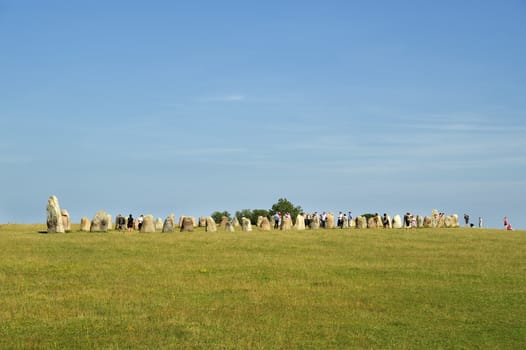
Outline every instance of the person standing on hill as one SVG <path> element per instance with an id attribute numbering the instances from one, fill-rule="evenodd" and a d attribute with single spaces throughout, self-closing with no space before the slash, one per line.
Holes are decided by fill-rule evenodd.
<path id="1" fill-rule="evenodd" d="M 469 225 L 469 218 L 470 218 L 468 214 L 464 214 L 465 226 L 468 227 Z"/>
<path id="2" fill-rule="evenodd" d="M 134 225 L 134 219 L 132 215 L 133 214 L 129 214 L 129 216 L 127 222 L 127 227 L 129 232 L 133 231 Z"/>

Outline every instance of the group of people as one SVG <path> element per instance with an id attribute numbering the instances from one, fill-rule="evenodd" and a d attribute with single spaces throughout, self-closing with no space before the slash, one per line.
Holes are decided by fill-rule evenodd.
<path id="1" fill-rule="evenodd" d="M 141 230 L 143 223 L 144 215 L 140 215 L 136 220 L 132 215 L 133 214 L 129 214 L 128 218 L 126 218 L 120 214 L 118 214 L 116 218 L 117 230 L 122 231 L 126 230 L 129 232 L 133 231 L 135 228 L 135 224 L 137 221 L 137 227 L 139 231 Z"/>
<path id="2" fill-rule="evenodd" d="M 470 216 L 468 214 L 464 214 L 464 219 L 466 228 L 467 227 L 473 227 L 476 226 L 472 223 L 470 223 Z M 483 227 L 483 221 L 482 217 L 479 217 L 478 220 L 478 227 L 481 228 Z"/>

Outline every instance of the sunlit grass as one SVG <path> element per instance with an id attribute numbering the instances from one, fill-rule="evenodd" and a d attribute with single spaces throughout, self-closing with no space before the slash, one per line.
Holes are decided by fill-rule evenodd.
<path id="1" fill-rule="evenodd" d="M 470 229 L 374 230 L 325 230 L 296 232 L 206 233 L 200 230 L 183 234 L 92 233 L 40 234 L 46 227 L 39 225 L 2 225 L 0 229 L 0 349 L 55 348 L 93 349 L 212 348 L 262 349 L 393 348 L 482 348 L 521 349 L 526 343 L 526 232 Z"/>

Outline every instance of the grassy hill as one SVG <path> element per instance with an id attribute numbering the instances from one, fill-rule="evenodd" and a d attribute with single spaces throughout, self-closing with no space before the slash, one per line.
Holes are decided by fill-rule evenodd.
<path id="1" fill-rule="evenodd" d="M 390 349 L 465 348 L 522 349 L 526 343 L 526 232 L 483 229 L 351 230 L 339 230 L 208 233 L 198 230 L 194 233 L 148 234 L 110 232 L 96 233 L 41 234 L 46 225 L 1 225 L 0 230 L 0 349 L 148 349 L 161 348 L 186 349 L 324 349 L 365 348 Z"/>

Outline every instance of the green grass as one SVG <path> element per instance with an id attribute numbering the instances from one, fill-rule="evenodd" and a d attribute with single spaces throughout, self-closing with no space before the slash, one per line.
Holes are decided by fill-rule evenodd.
<path id="1" fill-rule="evenodd" d="M 2 225 L 0 231 L 0 349 L 11 349 L 316 349 L 524 349 L 526 344 L 526 232 L 517 231 L 465 229 L 373 230 L 325 230 L 296 232 L 206 233 L 199 230 L 193 233 L 154 234 L 100 233 L 39 234 L 46 226 Z"/>

